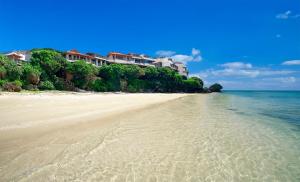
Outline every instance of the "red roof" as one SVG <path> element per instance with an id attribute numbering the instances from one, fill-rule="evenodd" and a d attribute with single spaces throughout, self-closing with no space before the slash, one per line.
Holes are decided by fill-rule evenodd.
<path id="1" fill-rule="evenodd" d="M 116 55 L 120 56 L 127 57 L 131 58 L 132 56 L 133 55 L 129 55 L 116 52 L 111 52 L 107 55 L 109 56 Z"/>
<path id="2" fill-rule="evenodd" d="M 73 50 L 67 51 L 67 54 L 72 55 L 80 56 L 88 58 L 93 58 L 93 56 L 87 55 L 80 53 L 76 50 L 75 49 Z"/>
<path id="3" fill-rule="evenodd" d="M 19 59 L 23 57 L 21 56 L 16 53 L 10 53 L 12 54 L 8 54 L 7 57 L 11 58 L 9 57 L 14 58 L 18 58 Z"/>

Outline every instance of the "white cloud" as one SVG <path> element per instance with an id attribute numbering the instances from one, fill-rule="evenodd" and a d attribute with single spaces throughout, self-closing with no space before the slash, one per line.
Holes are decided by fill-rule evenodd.
<path id="1" fill-rule="evenodd" d="M 219 70 L 215 70 L 211 71 L 211 74 L 215 76 L 234 76 L 251 77 L 256 77 L 261 73 L 257 70 L 249 70 L 241 69 L 237 69 L 225 68 L 227 69 Z"/>
<path id="2" fill-rule="evenodd" d="M 156 55 L 160 57 L 169 57 L 174 55 L 175 54 L 177 53 L 173 51 L 164 50 L 160 50 L 156 52 Z"/>
<path id="3" fill-rule="evenodd" d="M 178 54 L 171 57 L 172 58 L 177 61 L 182 62 L 186 62 L 193 61 L 194 57 L 193 56 L 183 55 Z"/>
<path id="4" fill-rule="evenodd" d="M 176 52 L 175 51 L 165 50 L 161 50 L 156 52 L 156 55 L 160 57 L 169 57 L 177 61 L 185 63 L 190 62 L 198 62 L 202 61 L 202 58 L 200 50 L 193 48 L 191 52 L 191 55 L 180 54 L 176 54 Z"/>
<path id="5" fill-rule="evenodd" d="M 295 83 L 296 82 L 296 78 L 294 77 L 282 77 L 284 78 L 279 78 L 281 82 L 286 83 Z"/>
<path id="6" fill-rule="evenodd" d="M 300 60 L 289 60 L 291 61 L 286 61 L 281 64 L 283 65 L 300 65 Z"/>
<path id="7" fill-rule="evenodd" d="M 220 66 L 231 69 L 238 69 L 245 68 L 249 69 L 247 68 L 252 68 L 252 65 L 250 63 L 236 62 L 227 62 L 229 63 L 225 63 L 221 65 Z"/>
<path id="8" fill-rule="evenodd" d="M 193 56 L 197 56 L 200 55 L 201 52 L 199 52 L 201 51 L 195 48 L 192 49 L 192 54 Z"/>
<path id="9" fill-rule="evenodd" d="M 286 75 L 296 73 L 296 71 L 288 70 L 261 70 L 259 75 L 262 76 L 267 76 L 282 75 Z"/>
<path id="10" fill-rule="evenodd" d="M 266 77 L 282 75 L 287 75 L 292 74 L 297 72 L 298 71 L 288 70 L 274 70 L 269 68 L 265 68 L 253 67 L 252 64 L 248 63 L 240 62 L 229 62 L 219 65 L 220 66 L 225 68 L 221 69 L 209 69 L 198 73 L 193 75 L 197 75 L 202 78 L 207 78 L 212 77 L 216 78 L 220 77 L 225 78 L 223 77 L 243 78 L 247 78 Z"/>
<path id="11" fill-rule="evenodd" d="M 292 12 L 289 10 L 283 13 L 277 14 L 276 17 L 278 19 L 284 19 L 295 18 L 299 18 L 300 16 L 300 14 L 298 14 L 292 15 Z"/>
<path id="12" fill-rule="evenodd" d="M 295 83 L 297 80 L 295 77 L 291 76 L 292 77 L 283 77 L 269 78 L 264 78 L 263 81 L 273 81 L 287 84 L 291 83 Z"/>
<path id="13" fill-rule="evenodd" d="M 252 78 L 260 76 L 267 76 L 282 75 L 286 75 L 290 74 L 295 73 L 295 71 L 285 70 L 272 70 L 254 69 L 233 69 L 225 68 L 227 69 L 219 70 L 215 70 L 211 71 L 211 74 L 215 76 L 233 76 L 248 77 L 252 77 Z"/>
<path id="14" fill-rule="evenodd" d="M 291 13 L 291 11 L 289 10 L 283 13 L 281 13 L 277 15 L 276 16 L 277 19 L 288 19 Z"/>

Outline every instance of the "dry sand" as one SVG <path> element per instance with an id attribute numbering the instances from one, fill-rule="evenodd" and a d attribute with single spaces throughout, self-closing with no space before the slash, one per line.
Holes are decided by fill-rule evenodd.
<path id="1" fill-rule="evenodd" d="M 43 93 L 23 93 L 19 94 L 11 93 L 2 93 L 0 96 L 0 114 L 1 118 L 0 123 L 0 131 L 10 130 L 24 128 L 29 128 L 39 126 L 53 126 L 54 124 L 63 125 L 89 121 L 115 115 L 129 110 L 142 109 L 150 105 L 164 102 L 185 96 L 187 94 L 135 94 L 113 93 L 101 94 L 89 93 L 45 92 Z"/>
<path id="2" fill-rule="evenodd" d="M 186 96 L 186 94 L 135 94 L 113 93 L 102 94 L 84 93 L 44 92 L 46 93 L 1 93 L 0 98 L 0 181 L 9 181 L 22 180 L 34 171 L 38 171 L 40 167 L 48 164 L 52 161 L 58 158 L 67 146 L 73 145 L 97 129 L 105 127 L 104 125 L 109 125 L 125 115 L 133 115 L 137 112 L 141 112 L 145 109 L 157 106 L 165 102 Z"/>

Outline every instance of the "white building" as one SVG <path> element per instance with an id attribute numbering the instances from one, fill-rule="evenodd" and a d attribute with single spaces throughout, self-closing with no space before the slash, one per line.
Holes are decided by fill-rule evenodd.
<path id="1" fill-rule="evenodd" d="M 144 55 L 132 54 L 133 53 L 128 54 L 124 54 L 116 52 L 110 52 L 107 57 L 108 58 L 108 62 L 112 64 L 116 63 L 121 64 L 126 64 L 137 65 L 143 67 L 150 66 L 154 67 L 154 65 L 155 59 L 149 57 Z"/>
<path id="2" fill-rule="evenodd" d="M 154 66 L 155 59 L 151 58 L 150 57 L 143 54 L 139 55 L 138 54 L 134 54 L 130 53 L 129 55 L 131 55 L 133 60 L 134 60 L 134 63 L 139 65 L 140 66 Z"/>
<path id="3" fill-rule="evenodd" d="M 174 63 L 173 59 L 171 58 L 157 58 L 154 63 L 156 67 L 168 67 L 174 70 L 177 70 L 177 67 Z"/>
<path id="4" fill-rule="evenodd" d="M 65 53 L 65 58 L 70 62 L 74 62 L 80 60 L 87 61 L 85 62 L 93 64 L 97 66 L 101 66 L 107 63 L 107 59 L 99 55 L 94 54 L 92 53 L 86 54 L 80 53 L 76 50 L 70 50 Z"/>
<path id="5" fill-rule="evenodd" d="M 188 72 L 187 68 L 185 64 L 181 62 L 176 62 L 171 58 L 157 58 L 154 63 L 156 67 L 168 67 L 178 72 L 179 74 L 187 77 L 188 76 Z"/>
<path id="6" fill-rule="evenodd" d="M 31 55 L 30 51 L 14 51 L 12 52 L 11 52 L 7 54 L 5 54 L 8 58 L 14 61 L 18 64 L 20 64 L 22 62 L 26 61 L 30 61 Z"/>
<path id="7" fill-rule="evenodd" d="M 177 70 L 179 74 L 187 77 L 188 76 L 188 72 L 187 68 L 185 64 L 181 62 L 177 62 L 173 63 L 177 66 Z"/>

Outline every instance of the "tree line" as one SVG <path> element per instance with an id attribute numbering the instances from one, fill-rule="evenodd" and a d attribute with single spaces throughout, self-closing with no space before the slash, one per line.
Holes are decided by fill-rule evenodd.
<path id="1" fill-rule="evenodd" d="M 36 90 L 57 90 L 78 91 L 83 90 L 101 92 L 115 92 L 119 91 L 126 92 L 154 92 L 169 93 L 184 92 L 189 93 L 212 92 L 217 92 L 221 91 L 222 87 L 220 84 L 215 84 L 208 88 L 203 88 L 203 81 L 197 77 L 192 77 L 188 78 L 179 74 L 175 71 L 169 68 L 163 67 L 159 68 L 153 67 L 148 67 L 142 68 L 136 65 L 129 65 L 115 64 L 105 65 L 98 67 L 80 60 L 73 63 L 68 62 L 63 56 L 62 52 L 49 49 L 34 49 L 32 53 L 30 61 L 22 64 L 18 65 L 13 61 L 9 59 L 4 55 L 0 55 L 0 89 L 7 91 Z"/>

